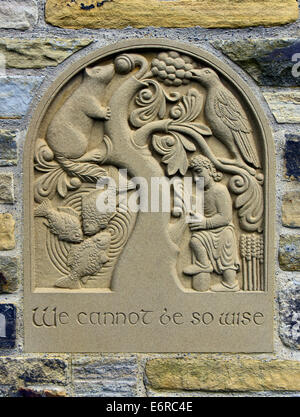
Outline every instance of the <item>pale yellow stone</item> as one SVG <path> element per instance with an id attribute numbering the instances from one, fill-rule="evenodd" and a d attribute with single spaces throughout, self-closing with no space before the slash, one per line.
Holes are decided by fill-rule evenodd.
<path id="1" fill-rule="evenodd" d="M 5 58 L 5 66 L 11 68 L 41 68 L 49 66 L 56 66 L 78 50 L 90 44 L 93 40 L 85 39 L 62 39 L 58 38 L 32 39 L 18 39 L 0 38 L 0 52 Z"/>
<path id="2" fill-rule="evenodd" d="M 282 210 L 282 222 L 284 226 L 291 227 L 300 227 L 300 192 L 288 192 L 284 195 L 283 199 Z"/>
<path id="3" fill-rule="evenodd" d="M 268 361 L 248 359 L 234 359 L 230 358 L 226 359 L 173 359 L 154 359 L 149 361 L 146 366 L 146 372 L 151 388 L 161 390 L 193 390 L 216 391 L 276 391 L 280 390 L 295 391 L 300 391 L 300 363 L 295 361 L 281 360 L 274 360 Z"/>
<path id="4" fill-rule="evenodd" d="M 15 221 L 12 216 L 12 215 L 8 213 L 3 213 L 5 214 L 0 214 L 0 250 L 11 250 L 15 248 L 15 240 L 14 233 L 15 225 Z"/>
<path id="5" fill-rule="evenodd" d="M 129 26 L 140 28 L 149 26 L 162 27 L 186 27 L 199 26 L 209 28 L 221 27 L 226 28 L 233 28 L 262 25 L 267 26 L 286 24 L 297 20 L 298 14 L 298 8 L 296 0 L 182 0 L 172 1 L 150 0 L 118 0 L 110 1 L 88 0 L 84 1 L 84 10 L 82 6 L 83 2 L 79 0 L 71 1 L 47 0 L 46 7 L 46 21 L 55 26 L 78 29 L 83 28 L 123 28 Z"/>
<path id="6" fill-rule="evenodd" d="M 277 92 L 264 92 L 263 94 L 275 118 L 278 123 L 300 123 L 300 89 L 285 89 Z"/>

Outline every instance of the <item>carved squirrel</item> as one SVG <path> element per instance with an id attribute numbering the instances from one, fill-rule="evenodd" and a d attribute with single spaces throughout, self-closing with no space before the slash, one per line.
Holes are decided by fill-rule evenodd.
<path id="1" fill-rule="evenodd" d="M 56 113 L 48 128 L 47 135 L 47 143 L 54 152 L 56 156 L 61 156 L 68 159 L 77 159 L 84 157 L 80 160 L 97 160 L 97 151 L 90 152 L 86 154 L 94 120 L 109 120 L 111 113 L 109 107 L 103 107 L 100 101 L 103 96 L 105 89 L 112 79 L 115 73 L 113 64 L 103 66 L 98 66 L 91 68 L 86 68 L 83 80 L 81 84 Z"/>

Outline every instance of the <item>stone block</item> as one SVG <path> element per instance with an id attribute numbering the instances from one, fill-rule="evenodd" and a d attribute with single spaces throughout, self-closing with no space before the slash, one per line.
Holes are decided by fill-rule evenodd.
<path id="1" fill-rule="evenodd" d="M 229 392 L 264 391 L 300 391 L 300 363 L 296 361 L 282 360 L 271 360 L 239 359 L 233 357 L 226 359 L 178 359 L 174 358 L 170 359 L 154 359 L 147 362 L 146 369 L 146 374 L 151 388 L 158 390 L 172 390 Z"/>
<path id="2" fill-rule="evenodd" d="M 98 359 L 84 358 L 75 359 L 72 364 L 74 388 L 74 392 L 76 396 L 86 396 L 107 397 L 120 396 L 127 397 L 136 395 L 137 375 L 137 361 L 135 357 L 131 357 L 127 359 L 119 358 L 104 358 L 106 357 Z"/>
<path id="3" fill-rule="evenodd" d="M 39 384 L 65 384 L 67 380 L 67 362 L 60 358 L 44 358 L 40 359 L 31 358 L 24 360 L 23 368 L 20 373 L 19 378 L 24 381 L 26 385 Z"/>
<path id="4" fill-rule="evenodd" d="M 300 271 L 300 235 L 280 235 L 279 252 L 279 262 L 281 270 L 292 271 Z"/>
<path id="5" fill-rule="evenodd" d="M 36 24 L 38 17 L 38 10 L 36 2 L 33 0 L 20 0 L 16 1 L 12 0 L 1 0 L 0 5 L 0 29 L 15 29 L 24 30 L 29 29 Z"/>
<path id="6" fill-rule="evenodd" d="M 279 303 L 280 323 L 279 331 L 280 337 L 283 343 L 289 347 L 295 349 L 300 349 L 300 282 L 295 280 L 294 281 L 288 282 L 285 286 L 280 292 L 278 298 Z"/>
<path id="7" fill-rule="evenodd" d="M 34 39 L 23 39 L 19 38 L 15 39 L 7 38 L 0 38 L 0 52 L 5 58 L 6 67 L 11 68 L 19 68 L 23 69 L 30 68 L 43 68 L 49 66 L 56 66 L 77 51 L 90 44 L 93 40 L 83 39 L 70 39 L 50 38 L 42 39 L 38 38 Z"/>
<path id="8" fill-rule="evenodd" d="M 149 0 L 106 0 L 102 1 L 92 0 L 83 2 L 52 0 L 47 0 L 45 12 L 46 21 L 55 26 L 72 29 L 89 28 L 123 28 L 129 26 L 140 28 L 149 26 L 160 27 L 188 27 L 199 26 L 209 28 L 233 28 L 262 25 L 267 26 L 282 25 L 297 20 L 298 14 L 297 2 L 293 0 L 225 0 L 221 1 L 209 0 L 181 0 L 171 1 Z"/>
<path id="9" fill-rule="evenodd" d="M 300 90 L 283 90 L 274 92 L 264 92 L 263 94 L 268 104 L 273 115 L 278 123 L 300 123 Z"/>
<path id="10" fill-rule="evenodd" d="M 15 235 L 14 237 L 15 229 L 15 220 L 14 220 L 12 215 L 8 213 L 1 213 L 0 216 L 0 250 L 11 250 L 15 248 Z"/>
<path id="11" fill-rule="evenodd" d="M 11 118 L 16 119 L 20 118 L 26 114 L 33 97 L 37 89 L 42 81 L 42 77 L 28 76 L 27 77 L 21 76 L 12 76 L 8 77 L 0 77 L 0 94 L 1 98 L 0 105 L 0 118 L 5 119 Z"/>
<path id="12" fill-rule="evenodd" d="M 252 39 L 223 40 L 211 41 L 212 45 L 217 49 L 222 51 L 225 55 L 250 74 L 259 85 L 268 86 L 279 86 L 283 87 L 296 86 L 300 86 L 300 76 L 296 77 L 293 74 L 293 68 L 295 64 L 293 60 L 293 55 L 300 52 L 300 43 L 297 38 L 261 39 L 250 38 Z"/>
<path id="13" fill-rule="evenodd" d="M 14 183 L 13 174 L 9 173 L 0 173 L 0 203 L 11 204 L 15 203 L 14 202 Z"/>
<path id="14" fill-rule="evenodd" d="M 13 130 L 1 129 L 0 130 L 0 166 L 10 166 L 17 165 L 18 161 L 18 153 L 17 136 L 17 132 Z"/>
<path id="15" fill-rule="evenodd" d="M 23 387 L 18 389 L 16 396 L 18 397 L 29 398 L 49 398 L 62 397 L 66 397 L 67 395 L 65 390 L 57 388 L 51 388 L 31 387 Z"/>
<path id="16" fill-rule="evenodd" d="M 300 181 L 300 135 L 295 135 L 289 134 L 286 136 L 285 155 L 284 154 L 285 162 L 285 175 L 288 179 L 292 180 L 296 180 Z"/>
<path id="17" fill-rule="evenodd" d="M 300 193 L 299 191 L 296 191 L 292 192 L 288 192 L 284 194 L 282 204 L 282 222 L 283 226 L 293 228 L 300 227 Z"/>
<path id="18" fill-rule="evenodd" d="M 19 269 L 20 263 L 18 257 L 14 257 L 0 256 L 0 293 L 12 293 L 16 291 L 18 287 L 19 275 Z"/>
<path id="19" fill-rule="evenodd" d="M 54 385 L 65 385 L 67 382 L 67 372 L 68 366 L 67 361 L 58 357 L 28 358 L 24 357 L 0 357 L 0 385 L 19 385 L 24 384 L 25 387 L 35 385 L 53 384 Z"/>
<path id="20" fill-rule="evenodd" d="M 12 304 L 0 304 L 0 348 L 3 349 L 12 348 L 15 346 L 16 332 L 16 307 Z M 1 367 L 0 369 L 0 381 L 1 379 Z"/>

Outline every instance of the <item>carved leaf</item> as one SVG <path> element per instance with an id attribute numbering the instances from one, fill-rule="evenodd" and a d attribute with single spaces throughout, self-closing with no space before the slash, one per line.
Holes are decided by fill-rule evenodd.
<path id="1" fill-rule="evenodd" d="M 170 112 L 170 115 L 177 123 L 194 121 L 199 115 L 202 109 L 203 103 L 203 96 L 195 89 L 193 88 L 188 91 L 187 95 L 183 96 L 182 101 L 172 108 Z"/>
<path id="2" fill-rule="evenodd" d="M 62 157 L 57 157 L 57 160 L 62 163 L 63 167 L 73 176 L 77 176 L 81 181 L 88 182 L 96 182 L 100 178 L 107 175 L 106 170 L 102 168 L 95 164 L 87 163 L 82 163 L 84 162 L 77 163 Z"/>
<path id="3" fill-rule="evenodd" d="M 188 169 L 188 161 L 186 153 L 186 150 L 191 151 L 196 151 L 196 146 L 183 136 L 179 134 L 173 133 L 172 135 L 163 137 L 156 135 L 153 136 L 153 146 L 156 151 L 161 155 L 163 155 L 162 162 L 167 165 L 167 172 L 169 176 L 174 175 L 178 171 L 184 176 Z"/>
<path id="4" fill-rule="evenodd" d="M 130 116 L 130 121 L 134 127 L 139 128 L 150 122 L 155 120 L 156 118 L 163 119 L 166 113 L 166 101 L 178 101 L 181 96 L 179 93 L 172 93 L 168 95 L 163 89 L 159 83 L 153 80 L 144 80 L 143 82 L 147 84 L 147 88 L 142 89 L 139 93 L 136 98 L 136 104 L 140 107 L 132 112 Z"/>
<path id="5" fill-rule="evenodd" d="M 263 190 L 261 186 L 255 178 L 247 173 L 244 174 L 236 175 L 232 177 L 229 183 L 229 187 L 233 193 L 238 195 L 235 201 L 235 206 L 238 211 L 238 213 L 240 220 L 241 226 L 244 230 L 252 232 L 255 231 L 261 232 L 263 229 L 263 214 L 264 210 L 263 197 Z"/>

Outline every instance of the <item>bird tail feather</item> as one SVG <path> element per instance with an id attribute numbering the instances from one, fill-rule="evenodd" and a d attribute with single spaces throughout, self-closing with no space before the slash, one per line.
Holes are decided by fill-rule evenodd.
<path id="1" fill-rule="evenodd" d="M 239 148 L 241 154 L 247 162 L 253 165 L 257 168 L 259 168 L 260 164 L 258 156 L 256 151 L 253 147 L 249 140 L 249 138 L 245 132 L 239 131 L 237 132 L 233 132 L 233 133 L 235 137 L 235 141 Z"/>

